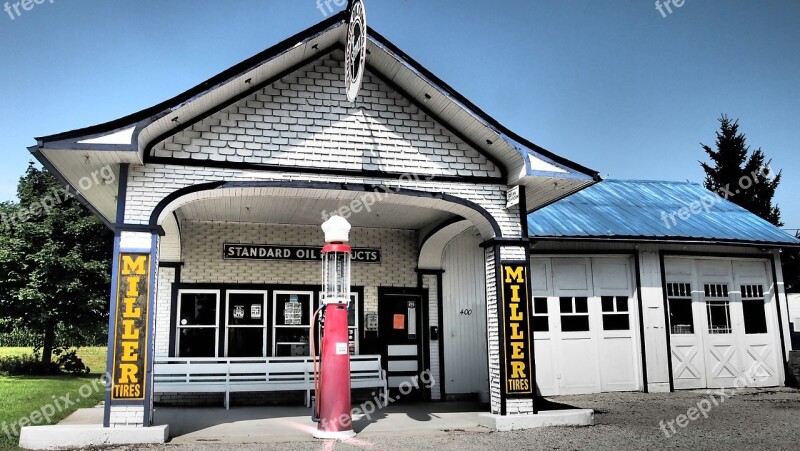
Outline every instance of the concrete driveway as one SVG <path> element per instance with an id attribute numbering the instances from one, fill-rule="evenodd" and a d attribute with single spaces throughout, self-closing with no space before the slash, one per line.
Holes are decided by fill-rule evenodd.
<path id="1" fill-rule="evenodd" d="M 284 435 L 271 433 L 274 426 L 257 426 L 257 419 L 243 417 L 214 432 L 203 427 L 187 430 L 169 444 L 156 447 L 122 447 L 116 449 L 154 449 L 179 450 L 199 449 L 328 450 L 384 450 L 429 449 L 444 450 L 595 449 L 797 449 L 800 445 L 800 391 L 786 388 L 713 391 L 684 391 L 667 394 L 624 393 L 554 397 L 552 401 L 595 410 L 595 427 L 558 427 L 523 431 L 491 433 L 479 427 L 471 427 L 469 415 L 450 412 L 446 423 L 432 422 L 430 417 L 414 418 L 415 413 L 403 414 L 404 406 L 391 406 L 398 411 L 389 412 L 375 422 L 376 428 L 365 427 L 356 439 L 345 443 L 320 442 L 309 439 L 305 431 L 288 430 L 284 424 Z M 187 424 L 191 418 L 192 410 L 183 409 Z M 246 415 L 246 408 L 228 415 Z M 235 427 L 238 421 L 244 421 L 240 428 Z"/>

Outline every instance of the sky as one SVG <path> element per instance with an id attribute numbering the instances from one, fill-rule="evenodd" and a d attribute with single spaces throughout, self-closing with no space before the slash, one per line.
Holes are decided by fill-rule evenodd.
<path id="1" fill-rule="evenodd" d="M 760 147 L 784 175 L 776 197 L 786 229 L 800 228 L 800 154 L 796 132 L 800 129 L 800 0 L 690 0 L 658 10 L 652 0 L 492 0 L 365 0 L 368 24 L 508 128 L 549 150 L 591 168 L 608 178 L 691 181 L 702 182 L 704 174 L 697 161 L 706 159 L 699 143 L 713 144 L 721 113 L 738 119 L 752 149 Z M 323 20 L 330 9 L 314 0 L 38 0 L 29 11 L 13 5 L 20 0 L 0 0 L 0 31 L 0 200 L 15 200 L 16 183 L 32 158 L 26 149 L 42 136 L 109 121 L 166 100 L 256 53 Z M 344 0 L 329 0 L 333 12 L 343 9 Z"/>

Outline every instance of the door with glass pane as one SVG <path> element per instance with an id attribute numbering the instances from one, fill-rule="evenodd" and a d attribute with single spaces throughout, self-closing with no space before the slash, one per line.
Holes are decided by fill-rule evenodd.
<path id="1" fill-rule="evenodd" d="M 728 282 L 704 281 L 700 304 L 703 322 L 697 326 L 703 327 L 703 336 L 707 386 L 709 388 L 731 387 L 739 376 L 741 372 L 741 357 L 732 317 L 733 311 L 739 304 L 733 303 Z"/>
<path id="2" fill-rule="evenodd" d="M 771 302 L 773 298 L 772 293 L 767 284 L 766 263 L 757 261 L 735 261 L 733 265 L 735 277 L 736 299 L 735 315 L 741 312 L 741 326 L 737 332 L 741 340 L 743 372 L 749 386 L 755 386 L 759 387 L 779 385 L 780 346 L 776 345 L 777 337 L 777 321 L 771 321 L 774 317 L 770 313 L 774 307 Z"/>
<path id="3" fill-rule="evenodd" d="M 667 283 L 667 290 L 668 326 L 670 335 L 672 367 L 674 387 L 678 389 L 696 389 L 706 387 L 705 363 L 702 336 L 702 325 L 696 325 L 695 318 L 700 318 L 702 311 L 702 305 L 698 302 L 694 302 L 693 283 L 683 279 L 679 281 L 671 281 Z"/>
<path id="4" fill-rule="evenodd" d="M 228 290 L 226 294 L 226 334 L 225 357 L 266 357 L 267 344 L 266 309 L 267 291 Z"/>

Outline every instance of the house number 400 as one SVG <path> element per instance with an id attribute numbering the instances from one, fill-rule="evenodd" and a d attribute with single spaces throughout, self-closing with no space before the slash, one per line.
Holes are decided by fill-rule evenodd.
<path id="1" fill-rule="evenodd" d="M 472 315 L 472 309 L 463 309 L 460 311 L 460 315 L 465 315 L 467 316 Z"/>

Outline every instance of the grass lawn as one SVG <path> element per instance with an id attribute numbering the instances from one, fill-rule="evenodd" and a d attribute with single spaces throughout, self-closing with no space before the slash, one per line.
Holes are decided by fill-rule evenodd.
<path id="1" fill-rule="evenodd" d="M 19 420 L 26 419 L 31 424 L 35 423 L 40 425 L 56 423 L 79 408 L 95 406 L 104 399 L 103 387 L 98 382 L 105 369 L 106 347 L 80 348 L 77 355 L 93 370 L 88 377 L 58 376 L 0 376 L 0 449 L 10 449 L 17 446 L 18 436 L 12 430 L 12 425 L 18 429 Z M 32 354 L 32 348 L 0 348 L 0 357 L 13 355 Z"/>
<path id="2" fill-rule="evenodd" d="M 83 347 L 78 349 L 77 354 L 82 360 L 91 370 L 91 375 L 101 375 L 105 372 L 106 366 L 106 347 Z M 29 354 L 33 353 L 33 348 L 17 347 L 0 347 L 0 358 L 10 356 Z"/>

